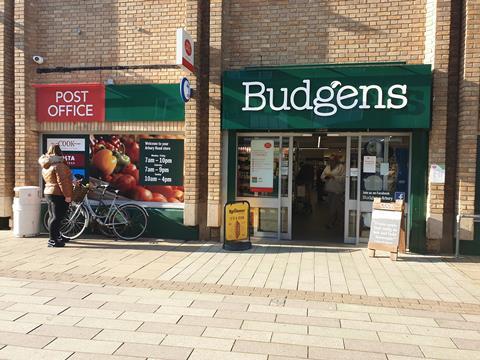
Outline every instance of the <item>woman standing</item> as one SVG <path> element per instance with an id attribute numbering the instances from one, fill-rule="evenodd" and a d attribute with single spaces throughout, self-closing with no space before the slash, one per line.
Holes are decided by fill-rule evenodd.
<path id="1" fill-rule="evenodd" d="M 44 194 L 48 203 L 49 219 L 49 232 L 50 236 L 48 242 L 48 247 L 63 247 L 65 244 L 60 233 L 60 229 L 61 223 L 67 212 L 69 204 L 71 200 L 73 188 L 71 172 L 63 157 L 63 154 L 58 144 L 50 146 L 46 154 L 41 156 L 38 161 L 42 168 L 42 174 L 45 184 Z"/>

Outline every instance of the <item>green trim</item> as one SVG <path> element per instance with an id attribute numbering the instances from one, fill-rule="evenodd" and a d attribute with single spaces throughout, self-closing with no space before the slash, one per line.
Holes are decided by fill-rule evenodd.
<path id="1" fill-rule="evenodd" d="M 480 255 L 480 223 L 474 223 L 474 240 L 460 240 L 460 254 L 465 255 Z M 477 137 L 477 159 L 475 187 L 475 214 L 478 214 L 480 210 L 480 164 L 480 137 Z"/>
<path id="2" fill-rule="evenodd" d="M 185 117 L 185 105 L 180 95 L 179 84 L 138 84 L 130 85 L 109 85 L 105 87 L 105 121 L 110 122 L 137 121 L 184 121 Z"/>
<path id="3" fill-rule="evenodd" d="M 409 220 L 410 242 L 409 247 L 411 252 L 426 253 L 426 208 L 427 194 L 428 162 L 428 131 L 416 130 L 412 132 L 412 138 L 411 157 L 412 161 L 411 170 L 411 184 L 410 197 Z"/>
<path id="4" fill-rule="evenodd" d="M 184 216 L 184 209 L 171 209 L 147 208 L 149 216 L 147 231 L 146 231 L 145 236 L 149 237 L 167 239 L 192 240 L 199 240 L 199 234 L 198 227 L 191 227 L 183 224 Z"/>
<path id="5" fill-rule="evenodd" d="M 227 202 L 235 201 L 236 195 L 236 175 L 237 153 L 237 133 L 234 131 L 228 131 L 228 157 L 227 180 Z"/>
<path id="6" fill-rule="evenodd" d="M 311 64 L 291 64 L 283 65 L 261 66 L 249 66 L 245 67 L 245 70 L 261 70 L 267 69 L 290 68 L 300 68 L 323 67 L 329 67 L 333 68 L 337 67 L 364 66 L 377 66 L 394 65 L 392 66 L 399 65 L 406 65 L 407 63 L 403 61 L 399 61 L 395 62 L 378 62 L 374 63 L 366 62 L 346 63 L 336 64 L 329 63 Z"/>
<path id="7" fill-rule="evenodd" d="M 357 64 L 346 66 L 306 66 L 267 68 L 225 71 L 222 80 L 222 130 L 248 130 L 252 131 L 275 130 L 342 129 L 346 130 L 361 129 L 377 130 L 382 129 L 429 129 L 431 116 L 431 95 L 432 73 L 430 65 L 407 65 L 399 64 L 363 66 Z M 348 100 L 342 96 L 349 96 Z"/>

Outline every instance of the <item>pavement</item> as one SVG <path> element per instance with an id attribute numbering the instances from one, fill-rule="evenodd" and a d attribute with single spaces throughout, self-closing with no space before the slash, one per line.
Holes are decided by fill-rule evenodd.
<path id="1" fill-rule="evenodd" d="M 207 360 L 370 359 L 397 360 L 426 359 L 480 359 L 480 284 L 478 280 L 478 258 L 464 258 L 459 261 L 449 258 L 412 255 L 401 255 L 400 261 L 392 262 L 387 253 L 370 259 L 365 248 L 316 246 L 306 244 L 260 243 L 248 252 L 224 252 L 219 244 L 175 241 L 118 242 L 103 239 L 89 239 L 72 242 L 64 248 L 46 248 L 46 238 L 16 239 L 8 232 L 0 232 L 0 359 L 170 359 Z"/>

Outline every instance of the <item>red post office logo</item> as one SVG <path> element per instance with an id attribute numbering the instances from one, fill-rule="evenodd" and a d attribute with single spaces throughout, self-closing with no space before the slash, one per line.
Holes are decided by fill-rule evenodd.
<path id="1" fill-rule="evenodd" d="M 102 122 L 105 118 L 105 88 L 103 84 L 49 84 L 47 85 L 36 85 L 36 106 L 37 120 L 41 122 Z"/>

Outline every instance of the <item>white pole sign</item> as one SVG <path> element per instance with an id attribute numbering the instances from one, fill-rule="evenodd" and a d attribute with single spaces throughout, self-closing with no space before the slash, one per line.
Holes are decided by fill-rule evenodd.
<path id="1" fill-rule="evenodd" d="M 178 28 L 176 32 L 176 64 L 180 66 L 183 70 L 189 71 L 193 73 L 195 72 L 194 61 L 194 44 L 193 39 L 188 32 L 187 32 L 182 28 Z"/>
<path id="2" fill-rule="evenodd" d="M 251 192 L 273 192 L 274 157 L 274 140 L 252 140 L 251 145 L 250 179 L 250 188 Z"/>

